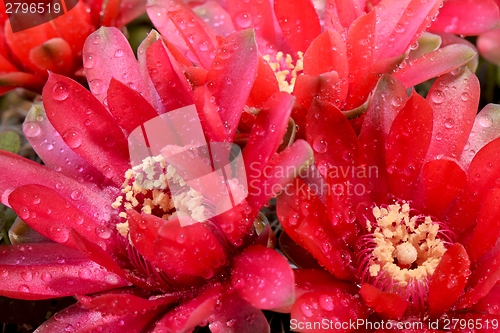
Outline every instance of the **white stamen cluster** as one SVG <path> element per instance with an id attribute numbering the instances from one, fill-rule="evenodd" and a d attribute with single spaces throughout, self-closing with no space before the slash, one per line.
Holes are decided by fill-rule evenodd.
<path id="1" fill-rule="evenodd" d="M 303 69 L 303 52 L 297 52 L 298 60 L 294 63 L 292 58 L 290 54 L 286 54 L 285 56 L 283 52 L 278 52 L 275 57 L 275 59 L 271 59 L 271 55 L 266 55 L 263 57 L 268 63 L 275 73 L 277 79 L 279 84 L 280 90 L 285 92 L 292 93 L 297 77 Z"/>

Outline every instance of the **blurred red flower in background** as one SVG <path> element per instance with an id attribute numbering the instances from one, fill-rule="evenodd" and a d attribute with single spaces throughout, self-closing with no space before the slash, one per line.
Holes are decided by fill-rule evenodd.
<path id="1" fill-rule="evenodd" d="M 87 37 L 100 26 L 114 26 L 121 27 L 140 15 L 144 12 L 145 1 L 140 0 L 110 1 L 83 1 L 79 0 L 74 7 L 65 14 L 50 21 L 29 29 L 14 32 L 6 14 L 5 4 L 2 2 L 0 6 L 0 24 L 4 27 L 0 28 L 0 95 L 17 87 L 22 87 L 39 93 L 48 77 L 48 71 L 72 77 L 83 81 L 82 64 L 82 48 Z M 15 7 L 9 11 L 16 12 Z"/>

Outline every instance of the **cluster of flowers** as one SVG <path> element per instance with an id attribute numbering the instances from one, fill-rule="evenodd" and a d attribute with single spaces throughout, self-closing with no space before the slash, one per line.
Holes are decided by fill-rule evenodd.
<path id="1" fill-rule="evenodd" d="M 6 21 L 0 51 L 2 93 L 18 86 L 42 91 L 42 104 L 32 106 L 22 130 L 45 165 L 0 150 L 0 199 L 37 233 L 33 242 L 0 247 L 0 296 L 35 300 L 77 295 L 78 303 L 52 316 L 35 332 L 187 332 L 207 324 L 212 332 L 269 333 L 269 324 L 261 309 L 290 314 L 294 330 L 302 332 L 496 332 L 500 315 L 500 162 L 500 138 L 499 106 L 491 104 L 478 112 L 480 89 L 474 72 L 478 66 L 477 49 L 462 35 L 479 35 L 478 44 L 485 57 L 495 58 L 496 29 L 500 24 L 499 4 L 492 0 L 319 0 L 243 0 L 209 1 L 149 0 L 147 4 L 110 1 L 80 2 L 73 10 L 50 23 L 15 34 Z M 149 122 L 194 104 L 206 144 L 222 143 L 240 147 L 248 191 L 243 191 L 240 178 L 225 178 L 218 182 L 191 182 L 187 180 L 213 171 L 199 155 L 202 149 L 178 159 L 176 147 L 146 142 L 147 157 L 135 150 L 137 128 L 144 139 Z M 155 27 L 138 48 L 136 56 L 118 27 L 140 12 L 143 6 Z M 281 225 L 280 248 L 287 258 L 275 249 L 276 237 L 260 210 L 278 193 L 276 211 Z M 413 87 L 437 76 L 424 99 Z M 165 179 L 189 184 L 190 190 L 180 196 Z M 223 210 L 222 187 L 231 189 L 233 205 Z M 375 325 L 379 323 L 422 323 L 417 329 Z M 181 136 L 166 125 L 160 134 L 169 137 Z M 185 119 L 179 128 L 189 132 L 192 119 Z M 89 90 L 75 80 L 87 79 Z"/>

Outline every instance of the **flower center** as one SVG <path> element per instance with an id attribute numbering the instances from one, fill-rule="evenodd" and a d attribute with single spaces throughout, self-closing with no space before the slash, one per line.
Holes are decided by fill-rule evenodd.
<path id="1" fill-rule="evenodd" d="M 127 210 L 135 210 L 141 213 L 152 214 L 166 220 L 179 215 L 189 216 L 198 223 L 206 220 L 205 213 L 205 207 L 202 203 L 203 197 L 200 193 L 186 185 L 185 180 L 180 176 L 172 165 L 167 166 L 162 155 L 152 157 L 148 157 L 143 160 L 141 164 L 129 169 L 125 174 L 125 179 L 122 190 L 122 195 L 118 196 L 116 200 L 112 205 L 113 208 L 123 210 L 118 214 L 126 221 L 117 225 L 118 230 L 125 238 L 128 232 Z M 171 189 L 172 185 L 183 190 L 172 193 Z"/>
<path id="2" fill-rule="evenodd" d="M 441 223 L 433 221 L 430 216 L 411 215 L 409 203 L 402 202 L 382 207 L 374 207 L 372 211 L 374 222 L 367 219 L 366 226 L 369 233 L 361 237 L 357 245 L 357 254 L 359 265 L 359 277 L 362 283 L 369 283 L 382 290 L 398 294 L 412 302 L 415 307 L 424 307 L 429 281 L 453 237 L 452 233 L 444 227 Z"/>
<path id="3" fill-rule="evenodd" d="M 303 70 L 303 52 L 297 52 L 298 58 L 295 64 L 290 54 L 283 55 L 283 52 L 278 52 L 273 60 L 270 55 L 266 55 L 263 57 L 268 63 L 275 73 L 277 79 L 279 84 L 280 90 L 285 92 L 292 93 L 295 83 L 297 77 Z"/>

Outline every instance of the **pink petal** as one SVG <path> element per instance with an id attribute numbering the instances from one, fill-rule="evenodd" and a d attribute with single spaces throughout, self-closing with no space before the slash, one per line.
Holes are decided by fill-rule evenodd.
<path id="1" fill-rule="evenodd" d="M 373 93 L 361 130 L 359 141 L 362 146 L 366 160 L 368 166 L 376 167 L 377 173 L 369 172 L 368 176 L 372 187 L 371 197 L 376 203 L 384 203 L 388 191 L 385 155 L 385 146 L 390 129 L 397 114 L 406 103 L 408 98 L 405 87 L 391 76 L 383 75 L 377 85 Z"/>
<path id="2" fill-rule="evenodd" d="M 92 166 L 83 158 L 72 150 L 67 145 L 59 134 L 48 120 L 42 104 L 34 104 L 28 113 L 23 126 L 24 134 L 37 154 L 43 161 L 45 165 L 65 175 L 83 182 L 84 181 L 88 182 L 86 187 L 99 189 L 112 184 L 102 174 Z"/>
<path id="3" fill-rule="evenodd" d="M 234 258 L 231 278 L 234 288 L 239 292 L 240 296 L 254 307 L 262 309 L 271 309 L 291 305 L 294 300 L 294 274 L 288 262 L 284 257 L 274 250 L 258 245 L 247 248 L 242 254 Z"/>
<path id="4" fill-rule="evenodd" d="M 338 32 L 327 30 L 314 39 L 304 55 L 303 61 L 304 67 L 304 74 L 311 75 L 317 75 L 333 71 L 336 71 L 341 79 L 347 79 L 348 73 L 348 58 L 346 45 L 342 37 Z"/>
<path id="5" fill-rule="evenodd" d="M 465 68 L 458 73 L 453 72 L 439 77 L 432 86 L 428 93 L 426 98 L 433 110 L 433 121 L 432 136 L 426 158 L 427 161 L 443 156 L 453 158 L 458 158 L 466 144 L 476 116 L 477 108 L 479 102 L 480 90 L 478 78 L 467 68 Z"/>
<path id="6" fill-rule="evenodd" d="M 109 220 L 112 213 L 111 208 L 112 199 L 107 197 L 105 193 L 97 193 L 91 190 L 77 181 L 65 176 L 39 164 L 23 158 L 18 155 L 4 151 L 0 151 L 0 176 L 2 180 L 0 184 L 1 201 L 8 206 L 8 195 L 15 189 L 23 185 L 34 184 L 45 186 L 54 190 L 67 200 L 72 200 L 70 195 L 76 191 L 81 194 L 81 198 L 76 206 L 81 211 L 88 212 L 97 219 L 102 220 Z"/>
<path id="7" fill-rule="evenodd" d="M 425 213 L 441 218 L 448 207 L 464 189 L 467 183 L 467 177 L 465 171 L 457 164 L 455 160 L 442 158 L 444 159 L 435 160 L 425 163 L 422 169 L 421 180 L 421 188 L 416 191 L 414 195 L 415 208 L 423 206 Z"/>
<path id="8" fill-rule="evenodd" d="M 162 103 L 168 112 L 193 103 L 191 95 L 191 88 L 180 68 L 179 64 L 173 58 L 169 51 L 165 47 L 161 40 L 158 40 L 149 47 L 146 51 L 146 60 L 147 70 Z"/>
<path id="9" fill-rule="evenodd" d="M 433 52 L 426 54 L 420 58 L 416 59 L 412 62 L 409 62 L 406 66 L 394 73 L 394 76 L 399 80 L 407 87 L 412 87 L 427 80 L 451 71 L 468 63 L 476 54 L 473 49 L 463 44 L 454 44 L 439 49 Z"/>
<path id="10" fill-rule="evenodd" d="M 349 28 L 347 36 L 347 46 L 349 50 L 347 54 L 350 86 L 352 90 L 358 83 L 361 79 L 368 71 L 375 62 L 375 52 L 374 48 L 375 40 L 376 14 L 375 10 L 356 19 Z"/>
<path id="11" fill-rule="evenodd" d="M 73 61 L 73 54 L 70 45 L 64 39 L 58 38 L 52 38 L 41 45 L 32 49 L 30 52 L 30 61 L 40 69 L 39 70 L 56 72 L 61 74 L 70 75 L 72 70 L 75 65 Z"/>
<path id="12" fill-rule="evenodd" d="M 441 46 L 442 47 L 454 44 L 463 44 L 473 49 L 476 54 L 466 65 L 473 73 L 475 73 L 478 67 L 479 59 L 478 49 L 477 49 L 475 44 L 472 43 L 466 39 L 462 37 L 452 34 L 442 33 L 437 34 L 440 36 L 442 41 Z"/>
<path id="13" fill-rule="evenodd" d="M 37 329 L 37 333 L 45 333 L 64 332 L 70 330 L 77 330 L 77 332 L 95 332 L 118 333 L 123 333 L 124 329 L 128 333 L 138 333 L 143 332 L 144 327 L 154 319 L 165 307 L 161 307 L 138 314 L 130 313 L 120 316 L 109 315 L 107 316 L 97 311 L 93 311 L 80 308 L 78 303 L 57 313 Z"/>
<path id="14" fill-rule="evenodd" d="M 206 321 L 206 320 L 213 311 L 221 292 L 221 287 L 216 285 L 215 287 L 209 288 L 203 291 L 200 295 L 177 306 L 158 321 L 156 322 L 155 327 L 152 333 L 173 332 L 187 332 Z"/>
<path id="15" fill-rule="evenodd" d="M 376 32 L 377 58 L 389 58 L 403 53 L 415 42 L 438 12 L 442 0 L 431 0 L 423 3 L 419 0 L 382 0 L 375 8 L 377 19 Z"/>
<path id="16" fill-rule="evenodd" d="M 230 9 L 231 4 L 227 0 L 227 7 L 220 4 L 215 1 L 210 0 L 192 9 L 196 14 L 199 17 L 206 23 L 215 34 L 217 36 L 226 37 L 235 31 L 235 27 L 233 25 L 232 18 L 235 15 L 231 15 L 227 12 L 232 10 Z M 254 4 L 252 6 L 248 6 L 249 8 L 253 8 Z"/>
<path id="17" fill-rule="evenodd" d="M 471 261 L 475 261 L 478 259 L 492 248 L 500 237 L 500 189 L 496 188 L 486 194 L 481 205 L 476 225 L 469 242 L 466 247 L 469 256 Z"/>
<path id="18" fill-rule="evenodd" d="M 144 14 L 145 10 L 145 6 L 147 2 L 146 0 L 122 0 L 120 3 L 120 8 L 116 19 L 115 26 L 120 27 L 124 26 L 143 14 Z"/>
<path id="19" fill-rule="evenodd" d="M 86 296 L 81 296 L 77 297 L 80 306 L 86 309 L 99 312 L 106 316 L 110 315 L 115 316 L 123 316 L 127 314 L 144 312 L 158 307 L 176 302 L 180 298 L 177 296 L 163 296 L 156 298 L 146 299 L 138 295 L 134 295 L 134 293 L 139 294 L 133 289 L 122 289 L 122 290 L 110 292 L 92 297 Z"/>
<path id="20" fill-rule="evenodd" d="M 463 292 L 470 274 L 470 260 L 464 248 L 461 244 L 456 243 L 447 249 L 431 278 L 429 285 L 429 309 L 431 316 L 438 317 L 450 308 L 458 299 Z"/>
<path id="21" fill-rule="evenodd" d="M 412 197 L 413 190 L 417 183 L 418 177 L 431 139 L 432 127 L 432 110 L 427 102 L 414 91 L 405 105 L 395 118 L 387 138 L 385 152 L 388 177 L 389 190 L 397 199 L 404 200 Z"/>
<path id="22" fill-rule="evenodd" d="M 271 160 L 264 170 L 259 181 L 254 181 L 249 183 L 249 192 L 248 201 L 251 208 L 256 212 L 271 198 L 276 196 L 280 191 L 311 164 L 313 160 L 313 151 L 307 142 L 299 139 L 290 146 L 281 152 Z"/>
<path id="23" fill-rule="evenodd" d="M 158 116 L 158 114 L 148 102 L 136 91 L 112 77 L 108 90 L 109 94 L 108 101 L 109 110 L 116 122 L 125 132 L 130 133 L 145 122 Z"/>
<path id="24" fill-rule="evenodd" d="M 42 93 L 47 116 L 50 121 L 71 149 L 84 158 L 92 165 L 119 186 L 122 184 L 125 171 L 129 168 L 128 151 L 128 145 L 123 133 L 112 117 L 99 101 L 84 88 L 71 79 L 51 73 Z"/>
<path id="25" fill-rule="evenodd" d="M 259 112 L 250 133 L 247 144 L 243 152 L 243 158 L 247 172 L 247 178 L 249 182 L 260 178 L 264 169 L 277 150 L 286 131 L 289 119 L 295 98 L 289 94 L 284 92 L 277 92 L 265 103 Z"/>
<path id="26" fill-rule="evenodd" d="M 258 69 L 256 78 L 253 85 L 247 104 L 249 106 L 253 106 L 259 108 L 274 94 L 280 91 L 278 82 L 276 76 L 274 72 L 266 61 L 261 57 L 259 57 Z"/>
<path id="27" fill-rule="evenodd" d="M 72 228 L 82 234 L 91 241 L 99 244 L 105 249 L 109 251 L 115 246 L 115 230 L 111 229 L 106 220 L 100 221 L 90 217 L 85 213 L 76 208 L 73 203 L 81 199 L 81 193 L 77 192 L 73 192 L 71 200 L 67 200 L 61 196 L 55 191 L 40 185 L 25 185 L 14 190 L 9 197 L 9 202 L 16 213 L 27 223 L 34 229 L 46 237 L 56 242 L 71 247 L 78 248 L 70 237 L 70 229 Z"/>
<path id="28" fill-rule="evenodd" d="M 341 24 L 345 29 L 349 29 L 353 21 L 355 21 L 362 13 L 363 7 L 359 6 L 359 1 L 355 0 L 327 0 L 326 7 L 327 10 L 336 10 L 336 15 L 339 19 Z"/>
<path id="29" fill-rule="evenodd" d="M 367 283 L 363 283 L 359 291 L 365 302 L 365 304 L 372 308 L 374 311 L 384 318 L 395 320 L 401 320 L 409 304 L 402 296 L 388 292 L 384 292 L 373 286 Z"/>
<path id="30" fill-rule="evenodd" d="M 330 72 L 324 73 L 317 76 L 313 76 L 305 74 L 298 76 L 294 88 L 294 94 L 297 99 L 297 103 L 301 104 L 305 109 L 310 109 L 312 104 L 315 99 L 332 104 L 339 108 L 342 107 L 348 92 L 348 88 L 347 81 L 341 79 L 336 71 L 332 71 Z"/>
<path id="31" fill-rule="evenodd" d="M 315 9 L 311 1 L 307 0 L 287 1 L 289 0 L 274 0 L 274 6 L 275 14 L 282 31 L 285 39 L 291 47 L 294 52 L 305 52 L 311 43 L 321 32 L 321 27 L 319 19 Z"/>
<path id="32" fill-rule="evenodd" d="M 355 322 L 359 319 L 363 320 L 369 315 L 366 307 L 358 295 L 351 295 L 339 290 L 335 291 L 308 292 L 297 299 L 292 308 L 291 315 L 291 320 L 297 323 L 308 323 L 321 322 L 325 319 L 329 322 L 331 321 L 343 323 Z M 298 332 L 321 332 L 325 331 L 317 328 L 306 328 L 304 324 L 302 328 L 298 327 L 292 329 Z M 333 329 L 337 332 L 344 333 L 350 332 L 353 330 L 348 328 Z"/>
<path id="33" fill-rule="evenodd" d="M 0 257 L 0 270 L 2 278 L 0 282 L 0 294 L 7 297 L 33 300 L 69 296 L 77 294 L 93 293 L 125 286 L 127 282 L 115 274 L 111 273 L 92 261 L 84 257 L 80 252 L 56 243 L 42 243 L 44 244 L 14 245 L 0 247 L 2 255 Z"/>
<path id="34" fill-rule="evenodd" d="M 488 313 L 496 315 L 500 315 L 500 284 L 497 283 L 490 291 L 485 297 L 481 298 L 481 300 L 472 307 L 476 311 L 484 313 Z"/>
<path id="35" fill-rule="evenodd" d="M 500 63 L 500 28 L 480 35 L 477 40 L 477 46 L 482 57 L 484 57 L 488 61 L 497 65 L 497 67 Z"/>
<path id="36" fill-rule="evenodd" d="M 460 161 L 464 167 L 468 167 L 477 152 L 490 142 L 500 137 L 500 106 L 496 104 L 488 104 L 480 111 L 476 117 L 468 140 L 468 144 L 464 149 Z"/>
<path id="37" fill-rule="evenodd" d="M 215 36 L 213 33 L 205 23 L 189 9 L 181 8 L 174 11 L 169 11 L 168 16 L 179 31 L 191 52 L 196 59 L 196 64 L 201 66 L 206 69 L 209 69 L 215 54 L 216 43 Z"/>
<path id="38" fill-rule="evenodd" d="M 90 35 L 86 41 L 83 50 L 83 55 L 85 72 L 89 85 L 90 89 L 100 102 L 106 104 L 107 91 L 111 80 L 113 78 L 129 86 L 146 97 L 148 92 L 138 65 L 137 61 L 127 40 L 119 30 L 113 27 L 102 27 Z"/>
<path id="39" fill-rule="evenodd" d="M 234 27 L 238 30 L 246 29 L 251 27 L 255 30 L 257 42 L 260 50 L 262 46 L 276 45 L 277 41 L 277 34 L 275 30 L 275 26 L 276 20 L 273 12 L 273 8 L 270 1 L 260 1 L 254 0 L 250 1 L 240 0 L 228 0 L 227 3 L 228 11 L 234 23 Z M 266 52 L 266 47 L 261 49 Z"/>
<path id="40" fill-rule="evenodd" d="M 235 134 L 242 113 L 250 92 L 253 83 L 257 74 L 258 64 L 258 55 L 253 30 L 244 30 L 232 34 L 222 41 L 218 49 L 217 54 L 207 75 L 207 83 L 215 98 L 215 102 L 220 108 L 220 114 L 226 128 L 229 138 L 233 138 Z"/>
<path id="41" fill-rule="evenodd" d="M 210 324 L 209 327 L 212 332 L 225 333 L 269 333 L 270 331 L 269 325 L 267 319 L 261 311 L 253 307 L 240 298 L 239 294 L 233 289 L 228 289 L 222 296 L 213 314 L 209 319 Z"/>
<path id="42" fill-rule="evenodd" d="M 500 15 L 498 5 L 492 0 L 449 0 L 444 2 L 444 6 L 439 10 L 439 14 L 429 30 L 432 31 L 440 31 L 460 35 L 478 35 L 493 29 L 497 28 L 500 23 Z"/>

